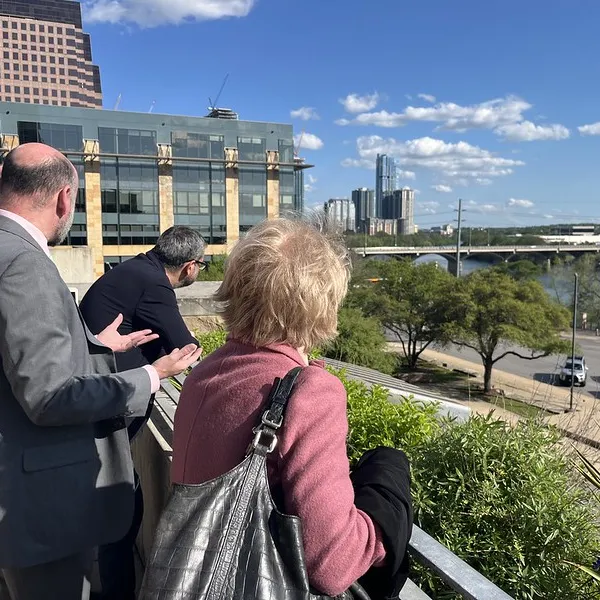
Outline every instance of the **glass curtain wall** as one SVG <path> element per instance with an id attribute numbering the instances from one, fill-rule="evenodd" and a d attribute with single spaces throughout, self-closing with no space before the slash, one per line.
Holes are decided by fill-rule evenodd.
<path id="1" fill-rule="evenodd" d="M 251 227 L 267 218 L 267 182 L 266 159 L 266 140 L 261 138 L 240 138 L 238 140 L 238 157 L 240 161 L 250 161 L 263 164 L 250 165 L 241 163 L 239 167 L 239 213 L 240 233 L 242 234 L 248 231 Z"/>
<path id="2" fill-rule="evenodd" d="M 198 231 L 209 244 L 226 245 L 226 212 L 224 154 L 224 136 L 196 133 L 172 132 L 172 151 L 174 157 L 205 159 L 196 163 L 174 161 L 173 178 L 175 224 L 188 226 Z M 213 159 L 220 162 L 209 162 Z"/>
<path id="3" fill-rule="evenodd" d="M 154 245 L 159 236 L 158 168 L 155 161 L 130 159 L 123 156 L 116 158 L 101 158 L 101 171 L 103 240 L 104 245 Z M 148 131 L 106 128 L 99 128 L 100 153 L 113 153 L 123 155 L 157 156 L 156 138 L 156 132 Z"/>

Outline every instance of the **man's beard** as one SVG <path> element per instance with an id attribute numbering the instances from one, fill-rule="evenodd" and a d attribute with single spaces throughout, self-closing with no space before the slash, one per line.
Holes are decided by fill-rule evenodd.
<path id="1" fill-rule="evenodd" d="M 196 282 L 196 278 L 190 277 L 188 277 L 178 282 L 174 287 L 176 289 L 187 287 L 191 285 Z"/>
<path id="2" fill-rule="evenodd" d="M 69 232 L 73 224 L 75 211 L 75 206 L 73 202 L 72 207 L 70 214 L 61 221 L 60 221 L 58 226 L 52 238 L 48 242 L 49 247 L 54 247 L 60 245 L 66 239 Z"/>

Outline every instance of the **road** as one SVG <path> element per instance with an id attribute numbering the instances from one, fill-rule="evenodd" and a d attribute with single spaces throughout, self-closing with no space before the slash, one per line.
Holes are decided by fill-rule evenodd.
<path id="1" fill-rule="evenodd" d="M 496 363 L 495 368 L 511 374 L 529 378 L 545 383 L 552 383 L 566 357 L 562 356 L 553 356 L 532 360 L 526 360 L 510 355 Z M 585 356 L 589 369 L 587 387 L 581 390 L 582 394 L 593 398 L 600 398 L 600 337 L 582 335 L 577 338 L 578 349 L 577 353 Z M 440 352 L 481 365 L 481 359 L 475 351 L 450 345 L 444 348 L 431 348 Z M 399 341 L 392 335 L 388 335 L 389 341 Z"/>

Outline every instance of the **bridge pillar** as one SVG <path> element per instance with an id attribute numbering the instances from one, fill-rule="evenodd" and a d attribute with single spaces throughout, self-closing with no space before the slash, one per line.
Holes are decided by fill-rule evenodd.
<path id="1" fill-rule="evenodd" d="M 447 261 L 447 269 L 450 274 L 455 275 L 456 275 L 457 262 L 456 257 L 448 256 L 449 255 L 444 255 L 444 257 Z"/>

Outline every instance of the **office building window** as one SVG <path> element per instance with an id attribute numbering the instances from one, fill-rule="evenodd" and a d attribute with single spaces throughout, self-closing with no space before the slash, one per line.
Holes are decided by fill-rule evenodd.
<path id="1" fill-rule="evenodd" d="M 98 135 L 101 152 L 108 153 L 113 153 L 125 155 L 136 155 L 157 156 L 156 132 L 154 131 L 108 128 L 98 127 Z"/>
<path id="2" fill-rule="evenodd" d="M 179 157 L 200 158 L 224 160 L 224 137 L 219 135 L 213 135 L 196 133 L 176 132 L 172 132 L 171 139 L 173 156 Z"/>
<path id="3" fill-rule="evenodd" d="M 239 206 L 240 232 L 246 232 L 254 225 L 267 218 L 267 180 L 266 167 L 244 166 L 239 167 Z"/>
<path id="4" fill-rule="evenodd" d="M 278 146 L 279 152 L 279 161 L 282 163 L 293 163 L 294 157 L 294 149 L 292 141 L 284 140 L 279 140 Z"/>
<path id="5" fill-rule="evenodd" d="M 285 212 L 293 211 L 297 208 L 294 201 L 295 189 L 295 179 L 293 167 L 280 167 L 279 175 L 280 197 L 280 212 L 283 216 Z"/>
<path id="6" fill-rule="evenodd" d="M 226 244 L 226 222 L 225 179 L 224 166 L 220 164 L 209 164 L 205 163 L 197 165 L 176 165 L 173 170 L 174 202 L 175 224 L 189 226 L 199 231 L 206 241 L 211 244 Z"/>
<path id="7" fill-rule="evenodd" d="M 35 142 L 40 142 L 51 146 L 59 150 L 66 151 L 81 151 L 83 148 L 83 134 L 82 127 L 77 125 L 26 122 L 18 121 L 17 126 L 19 139 L 21 143 Z M 48 90 L 43 90 L 45 96 L 47 96 Z"/>
<path id="8" fill-rule="evenodd" d="M 238 157 L 240 161 L 243 160 L 266 163 L 266 143 L 265 139 L 259 138 L 252 138 L 238 137 Z"/>
<path id="9" fill-rule="evenodd" d="M 101 194 L 103 229 L 103 241 L 105 245 L 153 245 L 159 237 L 158 178 L 158 170 L 155 162 L 104 158 L 101 164 Z"/>

